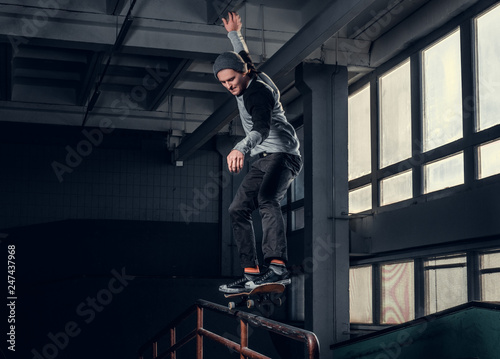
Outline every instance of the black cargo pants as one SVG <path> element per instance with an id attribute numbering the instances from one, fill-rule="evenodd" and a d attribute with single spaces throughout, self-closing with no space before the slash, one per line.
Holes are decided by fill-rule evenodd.
<path id="1" fill-rule="evenodd" d="M 267 263 L 274 259 L 281 259 L 287 262 L 287 247 L 286 230 L 281 210 L 280 203 L 286 194 L 288 188 L 299 173 L 302 167 L 302 160 L 300 156 L 283 153 L 274 153 L 270 154 L 261 154 L 259 159 L 253 163 L 250 170 L 241 184 L 229 209 L 232 223 L 233 233 L 239 251 L 241 267 L 255 267 L 258 263 L 256 251 L 256 245 L 252 219 L 252 211 L 259 209 L 262 221 L 263 236 L 262 241 L 262 248 L 264 259 Z"/>

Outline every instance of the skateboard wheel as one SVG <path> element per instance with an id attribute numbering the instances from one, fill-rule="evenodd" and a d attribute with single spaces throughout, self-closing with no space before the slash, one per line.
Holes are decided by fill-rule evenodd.
<path id="1" fill-rule="evenodd" d="M 228 304 L 228 308 L 231 310 L 235 309 L 236 307 L 236 303 L 234 302 L 229 302 Z"/>
<path id="2" fill-rule="evenodd" d="M 250 309 L 254 307 L 255 305 L 255 304 L 254 300 L 249 299 L 248 301 L 247 299 L 247 308 Z"/>

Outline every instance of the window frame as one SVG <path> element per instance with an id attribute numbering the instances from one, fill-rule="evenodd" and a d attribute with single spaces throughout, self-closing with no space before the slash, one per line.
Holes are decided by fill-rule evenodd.
<path id="1" fill-rule="evenodd" d="M 299 233 L 305 229 L 303 228 L 295 228 L 295 219 L 294 214 L 297 210 L 304 209 L 305 202 L 303 198 L 296 200 L 293 194 L 295 181 L 294 180 L 287 190 L 286 199 L 285 203 L 281 205 L 281 210 L 285 221 L 287 234 Z M 299 116 L 299 117 L 290 122 L 296 131 L 304 126 L 303 116 Z M 304 143 L 300 143 L 301 148 L 304 148 Z M 304 170 L 302 167 L 302 174 Z M 305 210 L 304 213 L 305 216 Z"/>
<path id="2" fill-rule="evenodd" d="M 414 273 L 414 296 L 415 303 L 414 308 L 415 312 L 414 314 L 415 320 L 426 315 L 425 311 L 426 295 L 425 271 L 429 269 L 424 266 L 425 261 L 444 258 L 461 257 L 465 256 L 465 264 L 438 265 L 439 268 L 458 267 L 467 267 L 467 272 L 466 276 L 467 282 L 467 301 L 481 301 L 481 275 L 491 273 L 500 273 L 500 268 L 486 269 L 480 269 L 480 259 L 482 254 L 500 253 L 500 238 L 497 238 L 494 244 L 488 241 L 479 244 L 475 242 L 477 248 L 470 244 L 465 244 L 444 250 L 440 248 L 425 249 L 418 252 L 408 252 L 375 257 L 368 259 L 351 259 L 350 268 L 372 266 L 372 304 L 373 311 L 372 316 L 373 320 L 373 324 L 363 323 L 350 323 L 351 330 L 355 331 L 374 330 L 379 330 L 398 324 L 383 324 L 381 319 L 382 303 L 382 276 L 381 269 L 383 265 L 393 264 L 402 262 L 413 261 Z"/>
<path id="3" fill-rule="evenodd" d="M 500 273 L 500 267 L 483 269 L 481 267 L 481 258 L 483 255 L 494 254 L 499 254 L 500 252 L 500 248 L 496 248 L 491 250 L 479 252 L 477 258 L 477 264 L 478 286 L 478 290 L 476 294 L 479 299 L 477 300 L 483 300 L 483 298 L 482 276 L 486 274 L 499 273 Z"/>
<path id="4" fill-rule="evenodd" d="M 417 41 L 413 45 L 349 86 L 349 95 L 370 84 L 371 89 L 372 173 L 349 181 L 349 191 L 372 183 L 372 210 L 352 215 L 351 219 L 398 209 L 470 190 L 480 189 L 500 181 L 500 174 L 494 175 L 481 179 L 477 177 L 478 164 L 477 147 L 500 139 L 500 124 L 480 131 L 476 129 L 477 119 L 477 85 L 478 77 L 476 60 L 477 54 L 476 19 L 483 14 L 500 5 L 500 2 L 487 1 L 476 4 L 428 35 Z M 460 29 L 460 44 L 462 91 L 462 138 L 424 153 L 422 146 L 423 134 L 422 83 L 422 50 L 450 34 L 458 28 Z M 500 272 L 500 268 L 488 269 L 480 269 L 480 255 L 500 251 L 500 235 L 493 238 L 478 238 L 440 245 L 369 255 L 362 257 L 351 257 L 350 266 L 372 265 L 373 281 L 372 286 L 373 300 L 373 324 L 350 324 L 351 332 L 380 330 L 392 326 L 391 324 L 381 324 L 381 265 L 407 260 L 414 260 L 415 319 L 425 316 L 425 274 L 424 263 L 428 258 L 444 256 L 466 252 L 467 282 L 467 301 L 481 301 L 481 275 L 491 272 Z M 410 58 L 411 74 L 412 158 L 381 169 L 378 165 L 379 151 L 379 121 L 378 78 Z M 463 151 L 464 161 L 464 184 L 424 194 L 423 171 L 424 165 L 447 157 Z M 381 206 L 379 199 L 380 189 L 378 185 L 382 179 L 413 169 L 413 199 Z"/>
<path id="5" fill-rule="evenodd" d="M 370 97 L 371 119 L 370 118 L 372 172 L 349 181 L 349 191 L 372 184 L 372 209 L 350 215 L 351 218 L 389 211 L 406 207 L 410 205 L 448 196 L 467 190 L 483 187 L 500 180 L 500 174 L 478 179 L 477 172 L 479 167 L 477 152 L 478 146 L 500 139 L 500 124 L 480 131 L 476 131 L 477 117 L 477 69 L 476 58 L 477 54 L 476 19 L 500 4 L 475 4 L 462 14 L 418 41 L 410 47 L 349 86 L 349 96 L 359 91 L 369 84 L 371 91 Z M 425 49 L 450 35 L 456 30 L 460 30 L 460 47 L 462 94 L 462 138 L 428 151 L 423 152 L 423 87 L 422 54 Z M 410 60 L 411 84 L 411 107 L 412 157 L 383 168 L 379 168 L 380 148 L 379 130 L 380 124 L 380 105 L 378 81 L 380 77 L 400 66 L 409 59 Z M 424 192 L 423 168 L 427 164 L 460 152 L 464 153 L 464 184 L 427 193 Z M 413 198 L 382 206 L 380 198 L 380 182 L 384 179 L 411 169 L 413 170 Z"/>

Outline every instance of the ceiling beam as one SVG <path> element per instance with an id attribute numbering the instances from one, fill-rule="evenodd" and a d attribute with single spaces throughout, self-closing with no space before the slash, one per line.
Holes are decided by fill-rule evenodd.
<path id="1" fill-rule="evenodd" d="M 119 51 L 127 35 L 134 20 L 132 15 L 132 11 L 135 6 L 137 0 L 132 0 L 129 6 L 125 20 L 121 24 L 120 30 L 111 49 L 108 54 L 108 58 L 104 67 L 104 68 L 100 74 L 99 79 L 97 83 L 91 98 L 87 105 L 86 112 L 82 125 L 85 126 L 87 120 L 89 115 L 97 101 L 101 93 L 100 87 L 108 69 L 110 65 L 112 57 L 114 53 Z"/>
<path id="2" fill-rule="evenodd" d="M 267 61 L 260 66 L 259 70 L 263 71 L 276 80 L 291 71 L 315 50 L 358 15 L 375 0 L 358 0 L 356 1 L 334 1 L 330 3 L 305 25 Z M 205 143 L 237 115 L 237 105 L 233 98 L 220 107 L 191 134 L 183 140 L 173 153 L 173 161 L 184 160 Z"/>
<path id="3" fill-rule="evenodd" d="M 77 106 L 84 106 L 89 99 L 91 92 L 99 77 L 104 54 L 101 52 L 95 52 L 88 55 L 88 63 L 86 67 L 86 71 L 82 72 L 82 79 L 81 84 L 78 90 L 77 99 Z"/>
<path id="4" fill-rule="evenodd" d="M 13 62 L 14 69 L 24 69 L 45 70 L 49 70 L 61 72 L 79 72 L 83 71 L 86 66 L 86 63 L 78 61 L 50 60 L 45 59 L 27 58 L 16 56 Z"/>
<path id="5" fill-rule="evenodd" d="M 207 12 L 207 24 L 222 24 L 222 17 L 229 11 L 237 11 L 239 7 L 243 4 L 244 0 L 206 0 Z"/>
<path id="6" fill-rule="evenodd" d="M 106 0 L 106 13 L 109 15 L 120 15 L 123 10 L 125 5 L 127 2 L 127 0 Z"/>
<path id="7" fill-rule="evenodd" d="M 8 44 L 0 44 L 0 100 L 10 101 L 12 96 L 12 47 Z"/>
<path id="8" fill-rule="evenodd" d="M 29 45 L 55 46 L 60 45 L 64 47 L 97 51 L 104 50 L 115 43 L 116 35 L 116 17 L 102 14 L 70 12 L 66 11 L 59 11 L 47 16 L 42 24 L 37 20 L 41 10 L 35 8 L 6 5 L 1 5 L 0 10 L 0 41 L 10 42 L 15 54 L 22 46 Z"/>
<path id="9" fill-rule="evenodd" d="M 230 95 L 229 93 L 225 93 L 209 91 L 199 90 L 188 90 L 175 88 L 170 92 L 173 96 L 193 98 L 203 99 L 207 99 L 215 101 L 219 101 L 221 103 L 228 99 Z"/>
<path id="10" fill-rule="evenodd" d="M 193 153 L 219 132 L 222 128 L 234 118 L 238 113 L 236 101 L 232 98 L 215 110 L 215 112 L 206 119 L 195 131 L 185 138 L 182 141 L 178 147 L 173 152 L 172 156 L 172 161 L 185 160 Z"/>
<path id="11" fill-rule="evenodd" d="M 171 129 L 181 130 L 196 128 L 206 117 L 206 113 L 191 113 L 175 112 L 171 113 L 155 111 L 147 111 L 132 109 L 128 109 L 126 114 L 111 107 L 107 108 L 98 108 L 96 107 L 91 117 L 89 117 L 86 127 L 98 127 L 101 125 L 111 126 L 115 128 L 158 131 L 167 131 Z M 35 123 L 51 124 L 73 126 L 81 126 L 82 118 L 85 108 L 79 106 L 55 104 L 40 104 L 10 101 L 0 101 L 0 122 L 12 122 Z"/>
<path id="12" fill-rule="evenodd" d="M 370 62 L 370 67 L 377 67 L 403 51 L 413 44 L 417 40 L 427 35 L 467 9 L 473 5 L 479 2 L 479 0 L 442 0 L 440 1 L 431 1 L 426 4 L 401 23 L 375 41 L 373 43 Z"/>
<path id="13" fill-rule="evenodd" d="M 167 70 L 168 72 L 168 77 L 165 81 L 164 79 L 155 80 L 153 86 L 157 86 L 151 93 L 148 98 L 147 110 L 152 111 L 156 110 L 158 108 L 171 92 L 180 77 L 184 74 L 191 64 L 193 60 L 183 59 L 171 59 Z"/>
<path id="14" fill-rule="evenodd" d="M 222 52 L 231 50 L 231 45 L 227 37 L 227 32 L 222 26 L 218 26 L 195 23 L 189 23 L 166 21 L 151 19 L 137 18 L 134 24 L 134 31 L 124 43 L 124 52 L 142 54 L 147 53 L 147 55 L 180 57 L 198 60 L 213 61 Z M 266 40 L 266 51 L 269 55 L 274 53 L 293 36 L 293 32 L 266 30 L 264 35 Z M 246 29 L 246 40 L 251 53 L 260 57 L 262 49 L 262 30 Z"/>
<path id="15" fill-rule="evenodd" d="M 371 41 L 357 40 L 342 38 L 338 38 L 334 37 L 327 41 L 319 48 L 311 53 L 304 61 L 307 62 L 319 62 L 328 65 L 338 65 L 343 66 L 368 68 L 370 64 L 370 53 Z"/>
<path id="16" fill-rule="evenodd" d="M 8 5 L 0 6 L 0 41 L 12 43 L 15 52 L 23 50 L 23 46 L 34 45 L 94 51 L 108 51 L 114 46 L 117 39 L 117 32 L 126 20 L 113 15 L 77 12 L 60 11 L 53 16 L 48 16 L 43 26 L 37 27 L 35 22 L 29 20 L 36 17 L 38 9 Z M 227 38 L 227 33 L 222 26 L 208 25 L 204 23 L 190 23 L 178 21 L 144 18 L 138 16 L 134 18 L 131 30 L 124 40 L 120 49 L 122 53 L 163 57 L 168 56 L 211 61 L 215 59 L 219 53 L 230 50 L 231 46 Z M 265 30 L 264 34 L 266 41 L 266 52 L 271 55 L 292 37 L 294 33 L 283 31 Z M 262 47 L 262 30 L 246 29 L 246 36 L 248 45 L 252 54 L 260 55 Z"/>
<path id="17" fill-rule="evenodd" d="M 310 54 L 314 51 L 357 16 L 363 12 L 363 10 L 377 0 L 338 1 L 338 0 L 330 3 L 305 25 L 283 46 L 267 61 L 258 69 L 275 78 L 280 77 L 292 70 L 298 65 Z"/>

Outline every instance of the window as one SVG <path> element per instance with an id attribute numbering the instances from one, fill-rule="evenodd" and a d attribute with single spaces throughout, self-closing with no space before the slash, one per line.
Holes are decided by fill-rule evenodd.
<path id="1" fill-rule="evenodd" d="M 298 230 L 304 228 L 304 207 L 302 207 L 292 212 L 292 219 L 293 221 L 292 226 L 292 230 Z"/>
<path id="2" fill-rule="evenodd" d="M 477 66 L 476 71 L 477 95 L 478 110 L 476 129 L 480 131 L 491 127 L 500 124 L 500 118 L 498 115 L 500 112 L 500 101 L 498 101 L 500 94 L 500 43 L 497 36 L 500 32 L 500 5 L 491 10 L 476 19 L 476 41 L 477 45 L 476 54 L 476 62 Z"/>
<path id="3" fill-rule="evenodd" d="M 500 252 L 495 252 L 491 253 L 483 254 L 480 257 L 481 296 L 481 300 L 486 301 L 500 301 Z"/>
<path id="4" fill-rule="evenodd" d="M 350 96 L 348 102 L 348 174 L 349 180 L 358 178 L 371 172 L 371 150 L 370 127 L 370 85 L 355 94 Z"/>
<path id="5" fill-rule="evenodd" d="M 349 268 L 349 287 L 350 309 L 350 323 L 365 323 L 369 324 L 373 323 L 372 298 L 372 266 L 364 266 L 360 267 Z"/>
<path id="6" fill-rule="evenodd" d="M 479 146 L 477 150 L 478 162 L 478 178 L 481 179 L 500 173 L 500 140 L 496 140 L 496 141 L 486 144 Z"/>
<path id="7" fill-rule="evenodd" d="M 481 300 L 488 301 L 496 302 L 500 301 L 500 286 L 497 284 L 500 283 L 500 252 L 484 253 L 479 258 L 480 263 L 481 289 Z"/>
<path id="8" fill-rule="evenodd" d="M 376 216 L 385 216 L 386 211 L 397 211 L 401 206 L 439 200 L 445 196 L 457 195 L 457 201 L 442 201 L 444 211 L 450 203 L 459 204 L 469 196 L 464 191 L 491 191 L 491 199 L 495 198 L 497 187 L 488 185 L 500 179 L 500 42 L 497 35 L 500 31 L 500 0 L 486 11 L 487 2 L 468 7 L 461 14 L 423 38 L 350 86 L 349 115 L 349 212 L 356 213 L 371 210 L 373 217 L 351 218 L 352 229 L 362 228 L 363 238 L 370 237 L 369 229 L 378 230 L 384 221 L 377 222 Z M 352 268 L 370 270 L 373 280 L 362 290 L 358 279 L 356 295 L 363 296 L 364 309 L 371 308 L 372 314 L 364 314 L 364 318 L 352 317 L 353 330 L 377 330 L 379 325 L 397 324 L 463 304 L 469 300 L 500 301 L 500 248 L 484 251 L 482 238 L 479 247 L 467 253 L 458 253 L 472 245 L 484 233 L 480 231 L 450 239 L 446 251 L 453 247 L 456 253 L 436 252 L 441 246 L 424 246 L 414 249 L 406 248 L 406 255 L 392 247 L 394 252 L 374 253 L 369 256 L 351 257 Z M 359 156 L 354 163 L 352 148 L 354 141 L 365 141 L 370 150 L 358 149 L 359 155 L 369 153 L 372 162 Z M 377 232 L 373 239 L 388 235 L 382 241 L 398 242 L 400 233 L 398 229 Z M 478 215 L 491 216 L 488 205 Z M 352 125 L 353 118 L 365 120 Z M 467 243 L 450 242 L 467 238 Z M 399 218 L 390 214 L 383 219 Z M 407 213 L 421 213 L 410 208 Z M 360 300 L 351 294 L 351 301 Z M 360 316 L 361 309 L 353 313 Z M 357 307 L 351 302 L 351 310 Z M 419 226 L 417 217 L 414 225 Z M 371 295 L 371 301 L 364 298 Z"/>
<path id="9" fill-rule="evenodd" d="M 372 208 L 371 204 L 372 202 L 372 186 L 368 185 L 363 187 L 353 190 L 349 192 L 349 213 L 357 213 L 362 212 L 368 210 Z"/>
<path id="10" fill-rule="evenodd" d="M 364 328 L 355 324 L 392 325 L 407 322 L 419 317 L 448 309 L 465 303 L 469 300 L 500 301 L 500 248 L 494 248 L 480 253 L 473 249 L 468 253 L 459 253 L 422 258 L 408 259 L 401 258 L 396 262 L 379 262 L 375 260 L 370 263 L 354 264 L 350 269 L 350 294 L 351 322 L 356 330 Z M 468 257 L 474 263 L 478 263 L 478 271 L 473 270 L 468 271 Z M 468 276 L 472 276 L 472 280 L 468 282 Z"/>
<path id="11" fill-rule="evenodd" d="M 292 186 L 293 202 L 304 198 L 304 171 L 303 169 L 295 179 Z M 304 158 L 304 127 L 302 126 L 296 130 L 296 133 L 301 145 L 299 150 L 303 160 Z"/>
<path id="12" fill-rule="evenodd" d="M 412 261 L 407 262 L 383 265 L 381 268 L 381 324 L 398 324 L 415 319 L 414 265 Z"/>
<path id="13" fill-rule="evenodd" d="M 424 111 L 423 128 L 423 143 L 424 151 L 428 151 L 456 140 L 462 138 L 462 97 L 460 45 L 460 31 L 458 30 L 422 52 L 423 60 L 423 107 Z"/>
<path id="14" fill-rule="evenodd" d="M 495 176 L 491 181 L 500 179 L 500 115 L 500 42 L 497 35 L 500 31 L 500 2 L 487 10 L 475 10 L 472 6 L 463 13 L 471 21 L 455 18 L 444 26 L 454 30 L 438 38 L 435 31 L 422 40 L 427 42 L 424 46 L 415 45 L 411 54 L 404 57 L 398 55 L 350 86 L 349 107 L 349 163 L 350 213 L 358 213 L 370 209 L 374 212 L 394 210 L 401 206 L 392 206 L 386 209 L 381 207 L 404 201 L 404 205 L 410 205 L 412 197 L 417 202 L 440 198 L 444 195 L 452 195 L 467 188 L 475 189 L 483 185 L 479 180 Z M 371 197 L 372 204 L 368 205 L 370 191 L 375 191 Z M 458 186 L 450 191 L 433 193 Z M 469 38 L 474 41 L 461 41 Z M 376 92 L 377 100 L 372 97 Z"/>
<path id="15" fill-rule="evenodd" d="M 305 219 L 304 214 L 304 170 L 302 169 L 298 176 L 293 181 L 285 196 L 280 203 L 287 230 L 293 232 L 304 228 L 304 223 Z M 300 143 L 300 154 L 304 160 L 304 128 L 302 122 L 299 123 L 294 123 L 296 133 Z"/>
<path id="16" fill-rule="evenodd" d="M 380 181 L 381 206 L 387 205 L 408 199 L 412 198 L 412 170 L 410 170 L 400 174 L 386 178 Z"/>
<path id="17" fill-rule="evenodd" d="M 390 165 L 411 157 L 411 103 L 410 62 L 408 59 L 406 62 L 380 77 L 379 81 L 380 97 L 380 167 L 383 168 Z"/>
<path id="18" fill-rule="evenodd" d="M 450 308 L 467 302 L 467 267 L 465 255 L 455 255 L 453 256 L 441 257 L 430 259 L 424 262 L 425 286 L 425 315 L 430 314 Z"/>
<path id="19" fill-rule="evenodd" d="M 463 152 L 460 153 L 447 158 L 430 163 L 424 166 L 424 181 L 425 193 L 429 193 L 435 191 L 440 190 L 462 184 L 464 183 L 464 165 Z"/>

